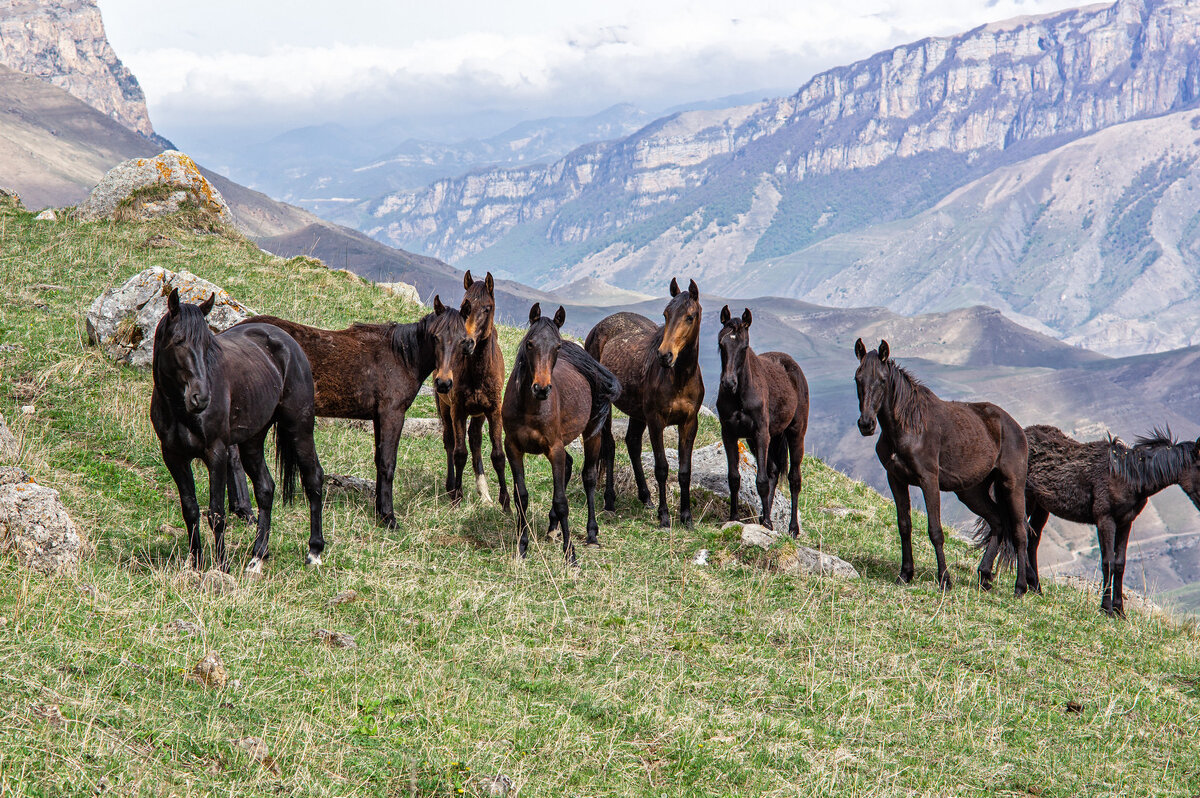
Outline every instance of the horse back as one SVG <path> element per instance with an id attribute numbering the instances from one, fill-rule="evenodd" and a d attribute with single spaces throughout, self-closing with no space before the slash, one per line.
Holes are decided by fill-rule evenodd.
<path id="1" fill-rule="evenodd" d="M 1027 443 L 1023 430 L 1007 412 L 990 402 L 969 403 L 942 400 L 930 392 L 922 414 L 920 427 L 909 431 L 888 447 L 907 465 L 902 474 L 912 485 L 917 483 L 920 473 L 933 466 L 935 457 L 940 490 L 958 491 L 975 487 L 997 471 L 1024 485 L 1027 466 Z M 881 460 L 889 470 L 896 468 L 888 463 L 880 452 Z"/>
<path id="2" fill-rule="evenodd" d="M 807 381 L 800 367 L 791 356 L 781 352 L 768 352 L 758 356 L 763 368 L 764 378 L 768 380 L 770 385 L 769 392 L 771 408 L 770 435 L 779 434 L 788 429 L 797 429 L 802 436 L 806 431 L 809 407 L 809 394 Z"/>
<path id="3" fill-rule="evenodd" d="M 1025 428 L 1029 449 L 1027 495 L 1052 514 L 1079 523 L 1096 524 L 1098 504 L 1110 506 L 1116 498 L 1114 478 L 1110 472 L 1110 444 L 1106 441 L 1079 442 L 1056 428 L 1045 424 Z M 1129 501 L 1123 502 L 1134 515 L 1142 509 L 1132 496 Z"/>
<path id="4" fill-rule="evenodd" d="M 643 414 L 644 391 L 647 381 L 647 370 L 651 346 L 659 327 L 640 313 L 622 312 L 603 318 L 591 331 L 585 341 L 584 350 L 615 375 L 622 386 L 622 391 L 615 403 L 621 410 L 636 418 L 641 418 Z"/>
<path id="5" fill-rule="evenodd" d="M 234 327 L 216 336 L 224 375 L 229 389 L 229 444 L 238 444 L 258 434 L 280 415 L 292 419 L 312 416 L 314 399 L 313 378 L 306 355 L 295 340 L 283 330 L 269 324 L 251 324 Z"/>

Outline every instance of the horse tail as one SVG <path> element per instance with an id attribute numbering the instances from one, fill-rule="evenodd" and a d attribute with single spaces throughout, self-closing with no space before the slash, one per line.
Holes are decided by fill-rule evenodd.
<path id="1" fill-rule="evenodd" d="M 279 476 L 278 483 L 282 504 L 291 504 L 295 497 L 297 480 L 299 469 L 299 457 L 294 436 L 282 432 L 280 428 L 280 420 L 273 423 L 276 449 L 277 472 Z"/>
<path id="2" fill-rule="evenodd" d="M 998 561 L 1001 567 L 1006 568 L 1014 566 L 1016 562 L 1016 549 L 1012 534 L 1002 531 L 998 554 Z M 993 535 L 993 530 L 986 520 L 980 517 L 976 521 L 975 526 L 971 534 L 973 546 L 979 550 L 986 549 Z M 1028 548 L 1036 548 L 1040 535 L 1026 519 L 1021 519 L 1025 527 Z"/>
<path id="3" fill-rule="evenodd" d="M 591 388 L 592 398 L 589 420 L 584 432 L 584 437 L 591 437 L 599 433 L 609 418 L 612 403 L 620 396 L 621 386 L 616 376 L 576 343 L 564 340 L 559 356 L 566 359 L 588 382 Z"/>

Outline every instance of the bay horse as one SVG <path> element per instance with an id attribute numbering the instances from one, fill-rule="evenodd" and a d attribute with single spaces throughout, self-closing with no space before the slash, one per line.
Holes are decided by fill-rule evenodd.
<path id="1" fill-rule="evenodd" d="M 264 460 L 264 442 L 269 429 L 275 428 L 278 466 L 282 480 L 282 499 L 287 504 L 293 497 L 297 470 L 310 506 L 310 534 L 307 564 L 320 565 L 325 543 L 322 533 L 323 474 L 314 444 L 314 385 L 309 363 L 299 344 L 280 328 L 264 324 L 246 324 L 214 336 L 204 319 L 214 306 L 215 293 L 199 305 L 181 303 L 177 288 L 168 296 L 168 310 L 155 329 L 152 366 L 153 382 L 150 417 L 161 444 L 163 458 L 177 486 L 188 534 L 191 566 L 200 569 L 202 558 L 200 516 L 191 464 L 196 457 L 203 460 L 209 471 L 209 521 L 214 533 L 214 564 L 227 572 L 224 502 L 230 450 L 240 448 L 242 462 L 252 478 L 259 510 L 256 535 L 246 572 L 261 573 L 262 562 L 267 556 L 275 485 Z"/>
<path id="2" fill-rule="evenodd" d="M 488 423 L 491 446 L 491 462 L 498 479 L 500 504 L 507 512 L 510 502 L 505 477 L 505 455 L 503 450 L 501 409 L 505 370 L 504 358 L 499 346 L 494 320 L 495 308 L 493 275 L 488 271 L 483 281 L 475 281 L 468 269 L 464 276 L 465 295 L 459 310 L 464 322 L 466 335 L 454 367 L 453 384 L 447 391 L 436 393 L 436 402 L 443 429 L 443 442 L 447 457 L 446 490 L 454 504 L 462 499 L 462 477 L 467 458 L 467 446 L 469 442 L 477 492 L 484 503 L 491 503 L 482 457 L 482 430 L 484 419 Z"/>
<path id="3" fill-rule="evenodd" d="M 433 297 L 433 311 L 414 323 L 354 324 L 343 330 L 325 330 L 270 316 L 254 316 L 240 324 L 270 324 L 288 333 L 300 346 L 310 361 L 316 390 L 315 413 L 322 417 L 366 419 L 373 421 L 376 476 L 376 514 L 381 524 L 395 528 L 392 492 L 398 445 L 407 411 L 426 378 L 433 372 L 435 388 L 442 393 L 453 386 L 454 359 L 467 334 L 459 311 L 445 307 L 438 296 Z M 231 503 L 248 513 L 248 496 L 231 496 Z M 235 474 L 231 487 L 244 489 L 245 479 Z"/>
<path id="4" fill-rule="evenodd" d="M 738 498 L 741 482 L 738 440 L 745 438 L 750 445 L 757 465 L 756 484 L 761 503 L 759 523 L 772 530 L 771 510 L 778 478 L 787 469 L 791 498 L 790 532 L 794 538 L 799 536 L 798 499 L 802 486 L 801 469 L 809 407 L 809 391 L 805 376 L 793 357 L 781 352 L 770 352 L 758 355 L 750 348 L 749 333 L 753 315 L 747 307 L 740 318 L 733 317 L 727 305 L 721 310 L 718 343 L 722 367 L 717 403 L 724 447 L 727 455 L 730 496 L 729 521 L 738 521 Z"/>
<path id="5" fill-rule="evenodd" d="M 929 537 L 936 553 L 939 587 L 948 591 L 952 585 L 943 550 L 944 536 L 940 515 L 940 491 L 953 491 L 968 508 L 988 521 L 1014 546 L 1018 563 L 1014 595 L 1021 597 L 1027 590 L 1027 549 L 1025 493 L 1028 448 L 1023 430 L 1011 416 L 993 403 L 944 401 L 889 358 L 888 342 L 882 340 L 877 351 L 867 351 L 860 337 L 854 348 L 859 364 L 855 376 L 860 412 L 858 427 L 863 437 L 874 435 L 877 421 L 881 432 L 876 450 L 895 500 L 902 551 L 902 563 L 898 583 L 909 583 L 914 575 L 909 487 L 915 485 L 921 489 L 926 505 Z"/>
<path id="6" fill-rule="evenodd" d="M 697 284 L 691 280 L 687 291 L 681 291 L 674 277 L 670 284 L 671 299 L 664 310 L 665 323 L 659 326 L 640 314 L 624 312 L 604 317 L 586 336 L 585 350 L 615 375 L 623 387 L 615 405 L 630 417 L 625 440 L 641 503 L 649 506 L 651 497 L 644 473 L 641 456 L 643 432 L 648 428 L 655 461 L 655 475 L 658 487 L 658 522 L 662 528 L 670 525 L 666 483 L 669 471 L 662 433 L 667 426 L 678 426 L 678 473 L 680 489 L 680 522 L 690 526 L 692 522 L 690 487 L 692 453 L 698 426 L 698 415 L 705 393 L 699 362 L 699 339 L 702 311 Z M 615 510 L 614 470 L 615 448 L 610 419 L 605 423 L 603 453 L 606 478 L 604 509 Z"/>
<path id="7" fill-rule="evenodd" d="M 1039 584 L 1036 553 L 1049 514 L 1075 522 L 1096 526 L 1101 554 L 1102 579 L 1101 610 L 1108 615 L 1123 615 L 1123 577 L 1132 523 L 1144 508 L 1149 498 L 1170 485 L 1178 485 L 1200 510 L 1200 440 L 1177 442 L 1166 428 L 1138 438 L 1131 448 L 1115 438 L 1084 443 L 1076 441 L 1054 426 L 1038 425 L 1024 428 L 1029 445 L 1029 469 L 1025 495 L 1031 527 L 1028 562 L 1030 584 L 1036 589 Z M 980 565 L 980 574 L 989 578 L 998 553 L 1011 560 L 1011 551 L 1001 551 L 1001 542 L 987 523 L 981 520 L 975 531 L 976 543 L 987 548 Z"/>
<path id="8" fill-rule="evenodd" d="M 524 460 L 525 454 L 545 455 L 552 465 L 553 495 L 549 531 L 561 527 L 564 555 L 569 565 L 576 565 L 575 550 L 569 534 L 566 489 L 573 463 L 565 447 L 577 437 L 583 436 L 584 460 L 582 478 L 588 505 L 587 542 L 591 547 L 599 545 L 594 501 L 604 425 L 610 415 L 612 402 L 622 391 L 618 379 L 577 344 L 562 339 L 560 331 L 567 315 L 561 305 L 552 319 L 542 316 L 539 302 L 530 309 L 528 331 L 520 343 L 505 391 L 502 410 L 506 454 L 512 473 L 520 533 L 518 552 L 522 558 L 527 556 L 529 525 Z"/>

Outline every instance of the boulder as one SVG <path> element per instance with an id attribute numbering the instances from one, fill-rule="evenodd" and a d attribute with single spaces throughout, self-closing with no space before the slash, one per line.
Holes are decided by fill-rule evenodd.
<path id="1" fill-rule="evenodd" d="M 0 413 L 0 464 L 6 463 L 15 462 L 19 456 L 20 448 L 19 442 L 6 425 L 3 415 Z"/>
<path id="2" fill-rule="evenodd" d="M 81 536 L 60 500 L 58 491 L 38 485 L 20 468 L 0 466 L 0 552 L 14 553 L 22 566 L 38 572 L 54 575 L 75 571 L 87 549 L 86 540 Z"/>
<path id="3" fill-rule="evenodd" d="M 723 530 L 740 528 L 742 545 L 767 549 L 781 541 L 786 541 L 766 561 L 767 566 L 773 570 L 784 573 L 810 573 L 848 578 L 859 578 L 859 573 L 851 564 L 833 555 L 796 544 L 789 535 L 768 529 L 758 524 L 741 524 L 737 522 L 729 522 L 722 527 Z"/>
<path id="4" fill-rule="evenodd" d="M 402 282 L 391 282 L 389 283 L 378 283 L 377 285 L 392 295 L 409 301 L 418 305 L 422 304 L 419 292 L 416 287 L 408 283 Z"/>
<path id="5" fill-rule="evenodd" d="M 727 500 L 729 495 L 727 459 L 723 443 L 718 442 L 709 446 L 693 449 L 691 487 L 706 491 Z M 753 457 L 744 447 L 739 446 L 739 463 L 741 480 L 739 494 L 739 514 L 742 519 L 757 520 L 761 510 L 756 484 L 756 470 Z M 790 522 L 791 505 L 789 496 L 777 487 L 772 509 L 771 518 L 775 529 L 786 531 Z M 653 472 L 654 466 L 653 451 L 643 451 L 643 464 L 651 492 L 655 492 Z M 677 473 L 678 468 L 678 457 L 676 449 L 666 448 L 666 455 L 671 471 Z M 785 473 L 779 483 L 786 491 L 787 481 Z"/>
<path id="6" fill-rule="evenodd" d="M 117 165 L 106 174 L 76 211 L 77 218 L 86 222 L 109 218 L 150 219 L 179 212 L 185 204 L 205 209 L 220 223 L 233 227 L 234 221 L 229 206 L 219 192 L 201 173 L 194 161 L 183 152 L 168 150 L 152 158 L 134 158 Z"/>
<path id="7" fill-rule="evenodd" d="M 206 320 L 214 333 L 222 331 L 255 314 L 253 310 L 240 303 L 218 286 L 187 271 L 173 272 L 156 266 L 133 276 L 118 288 L 106 291 L 93 301 L 87 313 L 87 329 L 90 342 L 103 348 L 107 355 L 118 362 L 148 368 L 152 361 L 154 332 L 159 321 L 167 311 L 169 293 L 178 287 L 182 301 L 194 303 L 202 302 L 215 292 L 217 300 Z"/>

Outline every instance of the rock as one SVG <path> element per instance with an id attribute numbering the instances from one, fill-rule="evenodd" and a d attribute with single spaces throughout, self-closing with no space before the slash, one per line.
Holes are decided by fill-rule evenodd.
<path id="1" fill-rule="evenodd" d="M 700 549 L 694 557 L 691 563 L 698 566 L 703 566 L 708 564 L 709 549 Z"/>
<path id="2" fill-rule="evenodd" d="M 36 407 L 32 405 L 23 405 L 20 409 L 23 415 L 32 415 L 36 413 Z"/>
<path id="3" fill-rule="evenodd" d="M 331 607 L 355 601 L 359 598 L 356 590 L 350 589 L 338 593 L 327 602 L 327 606 Z"/>
<path id="4" fill-rule="evenodd" d="M 509 777 L 503 774 L 498 774 L 494 776 L 479 776 L 477 779 L 482 794 L 489 796 L 503 797 L 508 795 L 512 789 L 513 783 Z"/>
<path id="5" fill-rule="evenodd" d="M 164 625 L 164 630 L 168 632 L 174 633 L 189 637 L 202 634 L 203 630 L 201 625 L 182 619 L 176 619 Z"/>
<path id="6" fill-rule="evenodd" d="M 38 221 L 49 221 L 53 222 L 57 221 L 57 215 L 53 209 L 47 208 L 37 214 L 34 218 Z"/>
<path id="7" fill-rule="evenodd" d="M 199 662 L 187 676 L 186 680 L 211 688 L 223 688 L 228 680 L 228 672 L 218 652 L 210 650 L 203 659 Z"/>
<path id="8" fill-rule="evenodd" d="M 440 419 L 436 418 L 426 418 L 418 417 L 416 418 L 406 418 L 403 430 L 403 435 L 415 437 L 432 436 L 439 436 L 443 433 Z"/>
<path id="9" fill-rule="evenodd" d="M 145 243 L 145 247 L 149 249 L 160 249 L 177 247 L 178 243 L 173 239 L 167 236 L 160 234 L 155 234 L 148 237 Z"/>
<path id="10" fill-rule="evenodd" d="M 376 490 L 375 483 L 362 478 L 346 475 L 325 473 L 324 478 L 324 486 L 327 491 L 337 491 L 358 493 L 370 499 L 374 498 Z"/>
<path id="11" fill-rule="evenodd" d="M 154 332 L 159 321 L 167 311 L 167 301 L 172 288 L 178 288 L 183 302 L 199 303 L 216 293 L 216 303 L 207 318 L 208 325 L 216 334 L 255 314 L 255 311 L 240 303 L 218 286 L 187 271 L 173 272 L 157 267 L 152 267 L 133 276 L 118 288 L 106 291 L 93 301 L 87 313 L 88 341 L 101 347 L 109 357 L 119 362 L 141 367 L 149 367 L 152 359 Z"/>
<path id="12" fill-rule="evenodd" d="M 789 549 L 794 549 L 782 553 L 774 562 L 774 569 L 784 573 L 794 573 L 799 572 L 833 576 L 844 578 L 857 579 L 860 575 L 851 564 L 833 555 L 793 544 Z"/>
<path id="13" fill-rule="evenodd" d="M 18 459 L 20 452 L 20 444 L 16 438 L 9 429 L 2 414 L 0 414 L 0 464 L 14 462 Z"/>
<path id="14" fill-rule="evenodd" d="M 709 446 L 693 449 L 691 488 L 706 491 L 727 500 L 729 495 L 728 478 L 728 466 L 724 446 L 720 441 Z M 756 470 L 753 457 L 742 447 L 739 459 L 741 480 L 739 494 L 739 514 L 742 518 L 758 520 L 761 507 L 756 485 Z M 777 488 L 771 514 L 772 523 L 777 530 L 788 530 L 791 505 L 789 495 Z M 643 451 L 643 462 L 652 494 L 656 491 L 653 480 L 653 451 Z M 676 450 L 667 447 L 666 455 L 671 471 L 678 473 L 678 455 Z M 779 483 L 786 490 L 787 482 L 785 473 Z"/>
<path id="15" fill-rule="evenodd" d="M 753 523 L 728 522 L 721 529 L 740 528 L 741 536 L 741 542 L 743 546 L 752 546 L 767 548 L 782 538 L 781 533 L 768 529 L 761 525 Z"/>
<path id="16" fill-rule="evenodd" d="M 198 585 L 200 592 L 213 595 L 222 595 L 235 591 L 237 587 L 237 580 L 229 574 L 217 569 L 211 569 L 203 574 Z"/>
<path id="17" fill-rule="evenodd" d="M 250 758 L 277 775 L 281 772 L 277 761 L 269 755 L 269 751 L 265 741 L 256 737 L 246 737 L 241 739 L 232 741 L 234 746 L 246 753 Z"/>
<path id="18" fill-rule="evenodd" d="M 65 725 L 66 719 L 62 714 L 57 704 L 31 704 L 29 708 L 29 712 L 32 717 L 45 722 L 55 728 L 60 728 Z"/>
<path id="19" fill-rule="evenodd" d="M 408 283 L 402 282 L 391 282 L 387 283 L 378 283 L 377 285 L 392 295 L 418 305 L 422 304 L 419 292 L 416 287 Z"/>
<path id="20" fill-rule="evenodd" d="M 77 570 L 80 559 L 87 551 L 87 541 L 78 531 L 61 502 L 57 491 L 38 485 L 21 469 L 13 467 L 0 467 L 0 552 L 14 553 L 22 566 L 41 573 L 56 575 Z"/>
<path id="21" fill-rule="evenodd" d="M 701 405 L 698 413 L 699 417 L 717 419 L 718 417 L 716 413 L 706 405 Z"/>
<path id="22" fill-rule="evenodd" d="M 317 628 L 314 632 L 314 637 L 332 647 L 348 649 L 358 649 L 356 641 L 351 635 L 339 632 L 335 632 L 322 628 Z"/>
<path id="23" fill-rule="evenodd" d="M 3 186 L 0 186 L 0 202 L 6 202 L 18 207 L 22 207 L 22 202 L 19 194 L 15 191 Z"/>
<path id="24" fill-rule="evenodd" d="M 208 211 L 220 223 L 232 227 L 234 220 L 228 205 L 214 186 L 202 175 L 194 161 L 183 152 L 168 150 L 152 158 L 136 158 L 128 160 L 111 169 L 77 209 L 76 214 L 81 221 L 94 221 L 109 218 L 149 219 L 176 213 L 187 203 Z"/>

